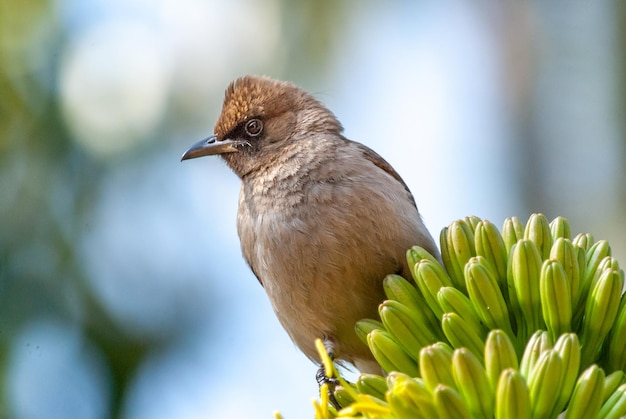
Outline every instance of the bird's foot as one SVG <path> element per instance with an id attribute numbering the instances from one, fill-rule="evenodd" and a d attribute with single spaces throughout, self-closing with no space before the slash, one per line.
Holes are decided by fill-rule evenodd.
<path id="1" fill-rule="evenodd" d="M 322 391 L 322 387 L 325 383 L 327 385 L 328 397 L 329 401 L 333 406 L 336 410 L 340 410 L 341 408 L 334 395 L 335 389 L 339 383 L 339 381 L 336 377 L 332 377 L 327 376 L 324 366 L 321 366 L 318 370 L 316 374 L 316 380 L 320 388 L 320 392 Z"/>
<path id="2" fill-rule="evenodd" d="M 321 393 L 323 384 L 327 384 L 329 402 L 334 406 L 336 410 L 340 410 L 342 408 L 334 396 L 334 392 L 339 382 L 338 378 L 333 376 L 328 376 L 324 365 L 321 365 L 316 374 L 316 380 L 319 386 Z M 331 361 L 335 359 L 334 343 L 328 340 L 324 340 L 323 343 L 326 351 Z"/>

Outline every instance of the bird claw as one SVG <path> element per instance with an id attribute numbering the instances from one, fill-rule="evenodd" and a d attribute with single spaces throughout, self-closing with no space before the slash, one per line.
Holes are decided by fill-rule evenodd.
<path id="1" fill-rule="evenodd" d="M 327 384 L 329 402 L 331 403 L 336 410 L 340 410 L 342 408 L 336 399 L 334 395 L 335 388 L 339 385 L 339 381 L 336 377 L 332 377 L 327 376 L 324 366 L 321 366 L 318 370 L 316 374 L 316 380 L 319 386 L 321 393 L 323 384 Z"/>

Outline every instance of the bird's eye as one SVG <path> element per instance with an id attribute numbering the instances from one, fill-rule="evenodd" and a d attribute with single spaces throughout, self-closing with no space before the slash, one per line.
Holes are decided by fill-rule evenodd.
<path id="1" fill-rule="evenodd" d="M 257 119 L 252 119 L 247 122 L 245 126 L 245 130 L 248 135 L 253 137 L 257 136 L 261 133 L 263 128 L 263 124 L 261 120 Z"/>

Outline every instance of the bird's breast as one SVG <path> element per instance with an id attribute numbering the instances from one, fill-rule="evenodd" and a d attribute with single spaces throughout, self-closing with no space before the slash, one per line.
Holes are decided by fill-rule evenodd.
<path id="1" fill-rule="evenodd" d="M 421 223 L 417 211 L 400 183 L 384 176 L 355 178 L 327 177 L 323 179 L 314 179 L 291 176 L 278 179 L 264 178 L 262 182 L 253 182 L 242 186 L 239 205 L 238 228 L 244 256 L 264 285 L 273 280 L 281 281 L 283 274 L 301 276 L 304 269 L 308 275 L 316 274 L 332 277 L 344 274 L 348 270 L 355 269 L 362 257 L 374 258 L 390 268 L 397 269 L 396 245 L 411 247 L 413 240 L 402 240 L 410 237 L 418 238 Z"/>
<path id="2" fill-rule="evenodd" d="M 240 196 L 238 219 L 238 227 L 243 255 L 265 288 L 279 319 L 296 343 L 311 357 L 316 356 L 312 343 L 315 337 L 335 336 L 339 339 L 353 335 L 354 322 L 362 318 L 375 316 L 377 306 L 383 297 L 381 281 L 387 274 L 406 270 L 405 251 L 413 245 L 431 241 L 420 220 L 417 210 L 402 183 L 372 166 L 356 175 L 339 168 L 327 176 L 309 176 L 267 177 L 257 182 L 244 182 Z M 338 307 L 343 307 L 341 315 L 336 314 Z"/>

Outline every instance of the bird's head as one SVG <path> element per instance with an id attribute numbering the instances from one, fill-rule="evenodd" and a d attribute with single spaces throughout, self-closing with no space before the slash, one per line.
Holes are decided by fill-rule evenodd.
<path id="1" fill-rule="evenodd" d="M 182 160 L 211 155 L 221 155 L 234 172 L 241 177 L 267 162 L 287 144 L 319 134 L 340 134 L 342 130 L 341 125 L 332 113 L 312 96 L 292 83 L 274 80 L 270 78 L 247 75 L 234 81 L 227 88 L 221 113 L 214 128 L 214 134 L 190 147 L 182 156 Z"/>

